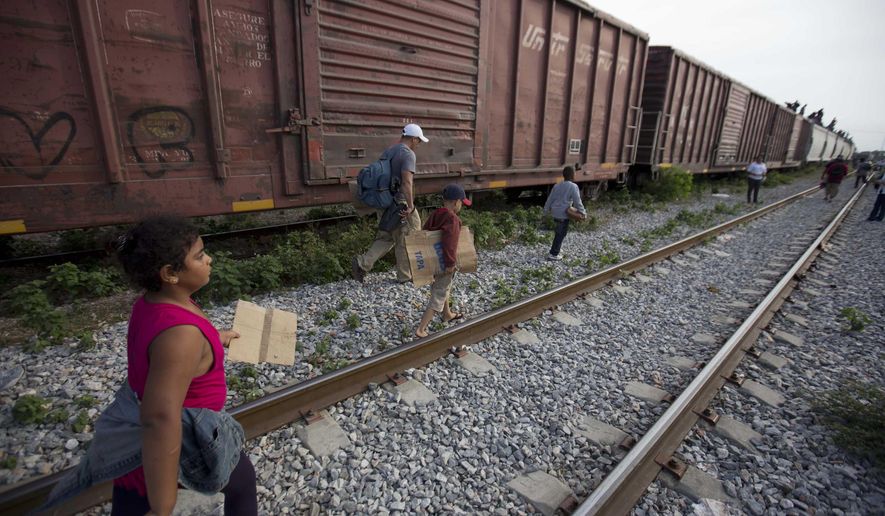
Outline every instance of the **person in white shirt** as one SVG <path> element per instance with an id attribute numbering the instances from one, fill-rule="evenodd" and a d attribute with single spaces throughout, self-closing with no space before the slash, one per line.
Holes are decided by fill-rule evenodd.
<path id="1" fill-rule="evenodd" d="M 767 174 L 767 167 L 762 161 L 761 156 L 757 156 L 751 164 L 747 167 L 748 177 L 747 203 L 758 203 L 758 195 L 759 189 L 763 181 Z"/>

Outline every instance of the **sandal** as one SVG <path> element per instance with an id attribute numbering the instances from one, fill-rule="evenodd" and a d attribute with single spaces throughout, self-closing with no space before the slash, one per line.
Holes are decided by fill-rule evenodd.
<path id="1" fill-rule="evenodd" d="M 462 319 L 464 315 L 463 313 L 455 313 L 452 317 L 447 319 L 443 316 L 443 322 L 447 323 L 455 320 Z"/>

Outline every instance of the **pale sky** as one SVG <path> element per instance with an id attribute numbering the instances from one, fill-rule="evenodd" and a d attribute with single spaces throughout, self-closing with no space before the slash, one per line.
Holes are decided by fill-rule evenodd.
<path id="1" fill-rule="evenodd" d="M 777 102 L 800 100 L 800 105 L 807 103 L 806 115 L 824 107 L 824 124 L 837 117 L 837 128 L 850 132 L 859 151 L 881 149 L 885 144 L 885 0 L 585 0 L 592 6 L 610 14 L 649 34 L 650 44 L 672 46 L 720 71 Z"/>

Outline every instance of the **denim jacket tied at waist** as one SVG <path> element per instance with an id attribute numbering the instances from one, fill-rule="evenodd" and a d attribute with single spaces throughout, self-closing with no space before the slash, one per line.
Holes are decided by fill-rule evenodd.
<path id="1" fill-rule="evenodd" d="M 140 420 L 140 403 L 126 380 L 116 394 L 114 400 L 101 415 L 95 425 L 95 434 L 87 452 L 77 467 L 73 469 L 56 484 L 47 501 L 39 510 L 44 510 L 74 496 L 84 490 L 94 485 L 123 476 L 142 465 L 142 428 Z M 201 408 L 183 408 L 182 413 L 182 443 L 179 464 L 179 482 L 186 488 L 203 493 L 216 493 L 226 485 L 232 472 L 239 460 L 244 441 L 244 432 L 240 424 L 227 413 Z"/>

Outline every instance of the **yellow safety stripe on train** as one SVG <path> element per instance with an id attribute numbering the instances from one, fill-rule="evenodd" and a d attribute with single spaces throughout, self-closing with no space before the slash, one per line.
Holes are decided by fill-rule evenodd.
<path id="1" fill-rule="evenodd" d="M 503 180 L 499 180 L 497 181 L 493 181 L 489 182 L 489 188 L 503 188 L 507 186 L 508 182 L 509 181 Z"/>
<path id="2" fill-rule="evenodd" d="M 232 203 L 232 212 L 239 212 L 272 209 L 275 207 L 273 199 L 266 199 L 264 200 L 242 201 L 237 201 Z"/>
<path id="3" fill-rule="evenodd" d="M 610 162 L 606 162 L 601 164 L 601 169 L 604 170 L 611 170 L 616 168 L 617 167 L 617 163 Z"/>
<path id="4" fill-rule="evenodd" d="M 0 234 L 7 234 L 24 233 L 27 231 L 26 226 L 23 219 L 17 219 L 15 220 L 10 220 L 0 221 Z"/>
<path id="5" fill-rule="evenodd" d="M 659 166 L 660 169 L 668 169 L 673 167 L 672 163 L 660 163 Z"/>

